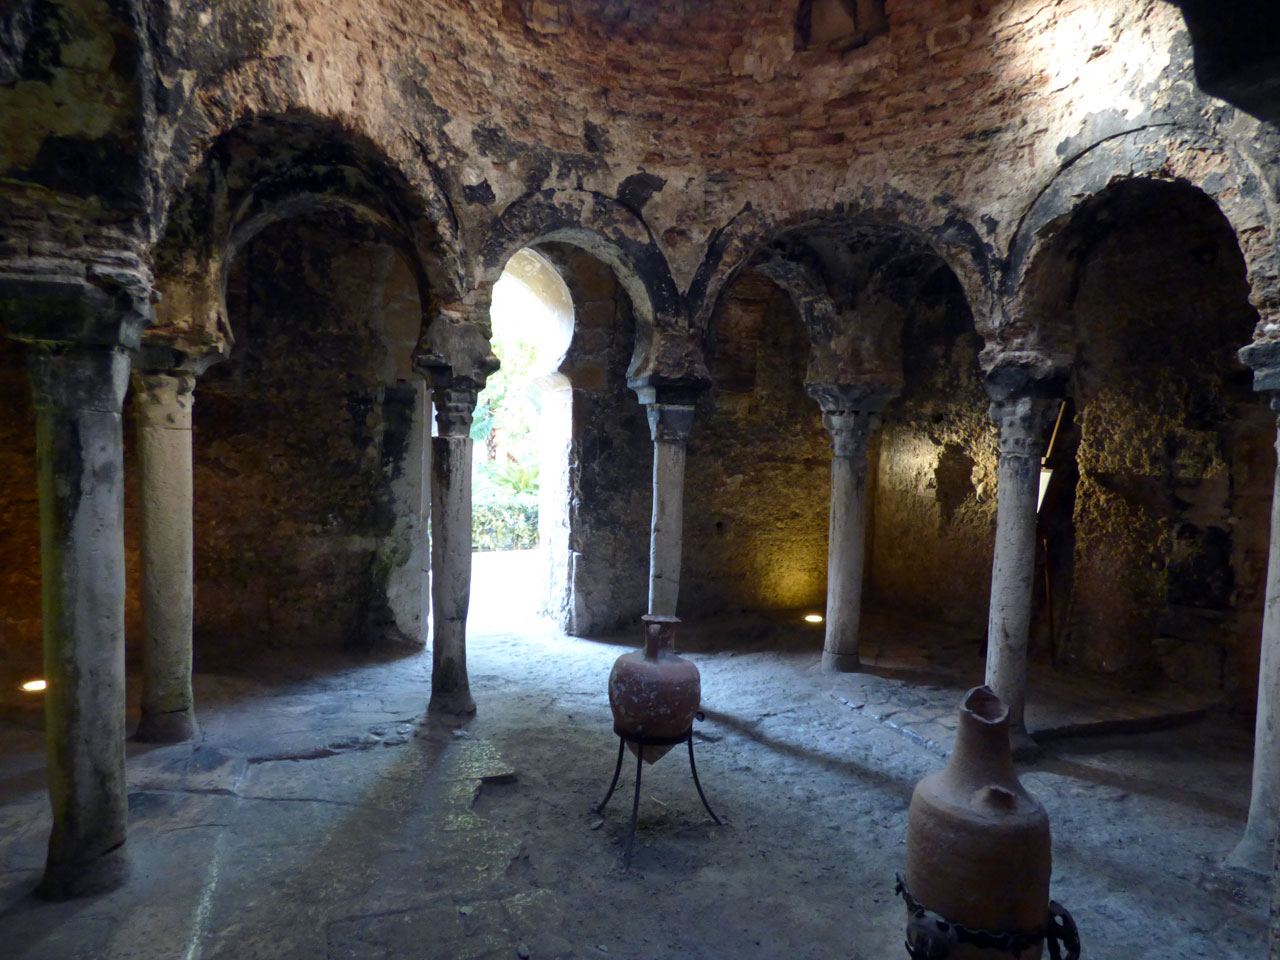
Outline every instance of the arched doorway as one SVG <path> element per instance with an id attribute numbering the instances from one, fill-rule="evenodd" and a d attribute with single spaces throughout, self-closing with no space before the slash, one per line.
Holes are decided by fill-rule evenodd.
<path id="1" fill-rule="evenodd" d="M 525 624 L 531 616 L 546 615 L 563 624 L 568 600 L 569 530 L 569 461 L 572 438 L 572 394 L 570 381 L 560 370 L 575 331 L 572 294 L 557 270 L 546 257 L 527 247 L 511 257 L 493 290 L 491 313 L 493 351 L 502 363 L 479 396 L 471 433 L 477 447 L 473 456 L 473 603 L 469 623 L 479 631 Z"/>

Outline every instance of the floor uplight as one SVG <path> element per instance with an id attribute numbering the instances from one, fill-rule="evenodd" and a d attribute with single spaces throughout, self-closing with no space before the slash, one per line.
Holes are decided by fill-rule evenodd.
<path id="1" fill-rule="evenodd" d="M 820 614 L 812 613 L 804 617 L 804 621 L 811 623 L 819 623 L 823 622 L 823 618 Z"/>
<path id="2" fill-rule="evenodd" d="M 25 682 L 21 686 L 21 690 L 28 692 L 38 692 L 46 690 L 47 686 L 46 680 L 42 679 L 36 679 Z"/>

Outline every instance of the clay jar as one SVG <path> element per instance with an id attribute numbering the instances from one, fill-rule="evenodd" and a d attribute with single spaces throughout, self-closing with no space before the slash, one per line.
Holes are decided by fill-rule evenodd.
<path id="1" fill-rule="evenodd" d="M 642 618 L 647 627 L 644 651 L 624 654 L 616 660 L 609 677 L 608 692 L 616 730 L 621 734 L 659 738 L 680 736 L 690 729 L 700 703 L 700 675 L 696 666 L 674 652 L 675 629 L 680 620 L 672 616 L 647 615 Z M 671 745 L 644 745 L 642 759 L 650 764 L 671 750 Z M 633 754 L 640 755 L 640 745 L 628 739 L 627 744 Z"/>
<path id="2" fill-rule="evenodd" d="M 1034 932 L 1043 928 L 1048 911 L 1051 868 L 1051 844 L 1048 817 L 1040 803 L 1023 788 L 1014 769 L 1008 735 L 1008 708 L 988 687 L 969 689 L 962 702 L 955 747 L 947 767 L 919 782 L 910 803 L 905 883 L 921 905 L 951 922 L 995 933 Z M 1007 960 L 1012 954 L 961 944 L 948 955 L 952 960 Z M 1036 960 L 1044 954 L 1042 942 L 1017 954 L 1018 960 Z"/>

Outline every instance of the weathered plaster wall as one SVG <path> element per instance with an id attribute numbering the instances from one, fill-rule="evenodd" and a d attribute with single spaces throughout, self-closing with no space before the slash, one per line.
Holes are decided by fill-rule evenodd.
<path id="1" fill-rule="evenodd" d="M 684 548 L 679 611 L 685 617 L 740 608 L 823 608 L 825 600 L 830 473 L 830 436 L 822 426 L 819 407 L 803 390 L 810 341 L 789 298 L 777 286 L 755 272 L 742 273 L 725 292 L 714 314 L 709 349 L 713 387 L 697 403 L 686 468 Z"/>
<path id="2" fill-rule="evenodd" d="M 920 284 L 921 293 L 908 314 L 903 337 L 904 390 L 885 412 L 877 448 L 868 531 L 868 595 L 871 603 L 924 615 L 964 627 L 976 636 L 985 636 L 996 510 L 997 449 L 977 355 L 982 346 L 956 281 L 942 269 Z"/>
<path id="3" fill-rule="evenodd" d="M 267 219 L 300 188 L 364 203 L 412 243 L 446 308 L 482 301 L 487 249 L 500 249 L 524 228 L 602 226 L 615 246 L 638 264 L 659 324 L 699 333 L 719 295 L 718 284 L 781 228 L 827 210 L 915 228 L 939 247 L 959 277 L 980 332 L 1009 346 L 1037 345 L 1073 356 L 1069 322 L 1050 332 L 1026 326 L 1021 272 L 1073 199 L 1130 174 L 1198 183 L 1222 206 L 1242 246 L 1255 302 L 1265 313 L 1280 307 L 1273 229 L 1280 135 L 1197 90 L 1179 9 L 1164 0 L 891 0 L 887 32 L 845 55 L 795 49 L 794 6 L 766 0 L 625 4 L 607 0 L 442 0 L 428 5 L 404 0 L 238 0 L 159 4 L 74 0 L 59 7 L 60 27 L 40 33 L 32 12 L 48 21 L 46 6 L 24 0 L 0 17 L 0 219 L 0 273 L 60 271 L 61 257 L 146 277 L 146 255 L 173 210 L 177 250 L 156 258 L 159 267 L 208 276 L 235 217 Z M 945 473 L 950 531 L 979 526 L 978 426 L 927 428 L 904 397 L 905 430 L 887 429 L 880 473 L 903 504 Z M 724 422 L 727 463 L 748 458 L 730 448 L 729 390 L 705 401 Z M 639 508 L 616 501 L 598 533 L 633 529 L 614 520 Z M 210 209 L 188 220 L 178 196 L 208 198 Z M 247 137 L 219 138 L 240 122 L 264 116 Z M 602 491 L 638 476 L 601 469 Z M 59 157 L 96 158 L 110 145 L 111 162 L 64 164 Z M 300 130 L 311 135 L 296 149 L 272 150 Z M 823 527 L 806 506 L 796 530 Z M 815 540 L 803 531 L 795 549 L 817 555 Z M 1012 308 L 996 304 L 995 290 L 1015 298 Z M 365 527 L 347 516 L 342 537 Z M 972 498 L 963 483 L 968 457 Z M 542 204 L 541 219 L 521 212 Z"/>
<path id="4" fill-rule="evenodd" d="M 647 599 L 648 529 L 650 506 L 651 445 L 645 412 L 626 383 L 626 370 L 634 344 L 635 326 L 631 304 L 610 267 L 583 250 L 563 243 L 544 243 L 537 247 L 558 268 L 572 296 L 575 322 L 573 337 L 559 372 L 570 381 L 572 436 L 569 452 L 569 535 L 568 584 L 562 607 L 552 613 L 574 635 L 590 635 L 620 628 L 644 613 Z"/>
<path id="5" fill-rule="evenodd" d="M 1272 417 L 1251 389 L 1249 373 L 1236 361 L 1235 350 L 1257 321 L 1244 285 L 1244 267 L 1231 229 L 1207 198 L 1187 188 L 1116 188 L 1089 228 L 1092 241 L 1081 252 L 1082 270 L 1072 308 L 1079 345 L 1074 390 L 1078 411 L 1078 480 L 1073 508 L 1074 560 L 1067 630 L 1057 638 L 1059 656 L 1089 667 L 1143 678 L 1162 672 L 1180 682 L 1215 693 L 1224 688 L 1233 707 L 1251 708 L 1256 691 L 1257 654 L 1266 561 L 1272 477 Z"/>
<path id="6" fill-rule="evenodd" d="M 15 181 L 69 196 L 97 196 L 118 215 L 141 214 L 139 199 L 145 195 L 144 166 L 146 154 L 144 118 L 146 61 L 144 43 L 138 35 L 139 22 L 128 5 L 100 0 L 71 0 L 57 4 L 16 0 L 0 12 L 0 170 L 13 188 Z"/>
<path id="7" fill-rule="evenodd" d="M 233 267 L 227 296 L 237 342 L 229 360 L 210 369 L 197 386 L 194 419 L 196 530 L 196 644 L 245 641 L 283 645 L 422 643 L 421 623 L 412 619 L 412 607 L 420 601 L 424 560 L 410 549 L 417 529 L 415 491 L 404 491 L 402 480 L 421 470 L 419 388 L 409 369 L 409 355 L 420 320 L 417 289 L 395 252 L 343 217 L 319 216 L 274 224 L 248 243 Z M 401 568 L 411 571 L 411 583 L 392 578 Z"/>
<path id="8" fill-rule="evenodd" d="M 539 5 L 405 2 L 262 5 L 242 0 L 228 4 L 191 4 L 165 18 L 156 55 L 165 96 L 159 116 L 166 184 L 176 184 L 211 138 L 246 113 L 302 110 L 333 118 L 391 158 L 422 198 L 438 231 L 474 253 L 494 216 L 528 192 L 557 186 L 625 200 L 643 215 L 679 289 L 715 286 L 719 259 L 741 255 L 754 237 L 801 212 L 836 206 L 879 210 L 947 237 L 968 263 L 961 280 L 979 289 L 990 279 L 991 260 L 1010 245 L 1022 214 L 1064 164 L 1116 132 L 1174 122 L 1214 138 L 1226 157 L 1256 153 L 1257 125 L 1196 94 L 1182 19 L 1166 2 L 965 0 L 944 5 L 908 0 L 888 4 L 889 31 L 844 55 L 794 51 L 794 6 L 759 0 L 732 4 L 670 3 L 654 9 L 606 3 Z"/>

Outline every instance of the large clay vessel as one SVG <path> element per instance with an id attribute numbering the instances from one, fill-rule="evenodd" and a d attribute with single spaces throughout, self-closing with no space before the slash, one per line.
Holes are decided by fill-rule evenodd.
<path id="1" fill-rule="evenodd" d="M 616 728 L 620 733 L 651 738 L 676 738 L 689 731 L 700 703 L 700 675 L 695 665 L 674 652 L 675 629 L 680 620 L 672 616 L 647 615 L 642 618 L 646 625 L 646 638 L 643 652 L 624 653 L 615 662 L 609 678 L 608 691 Z M 643 759 L 651 764 L 667 753 L 672 745 L 647 745 L 643 749 Z M 627 739 L 627 745 L 634 754 L 640 755 L 640 743 Z"/>
<path id="2" fill-rule="evenodd" d="M 957 925 L 993 933 L 1036 933 L 1043 929 L 1049 910 L 1051 847 L 1049 823 L 1044 807 L 1021 786 L 1013 764 L 1008 735 L 1008 707 L 984 685 L 967 691 L 961 706 L 955 747 L 947 767 L 923 779 L 914 790 L 909 813 L 905 882 L 911 894 L 926 909 Z M 952 960 L 1009 960 L 1036 960 L 1044 954 L 1040 940 L 1016 954 L 980 948 L 971 943 L 959 943 L 946 955 Z"/>

